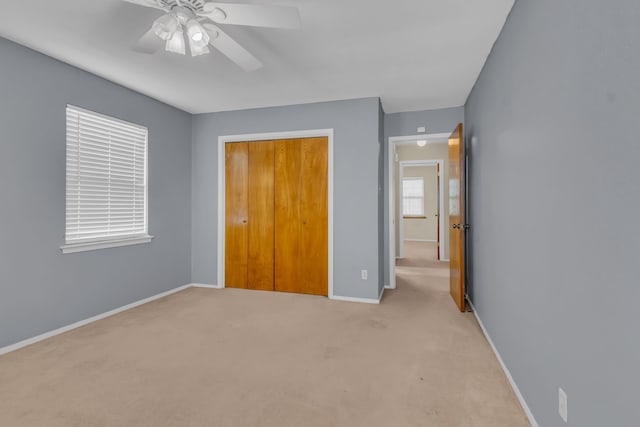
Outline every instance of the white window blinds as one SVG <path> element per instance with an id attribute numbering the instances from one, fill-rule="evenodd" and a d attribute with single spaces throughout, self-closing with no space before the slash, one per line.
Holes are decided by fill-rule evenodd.
<path id="1" fill-rule="evenodd" d="M 66 112 L 66 221 L 65 236 L 66 244 L 114 240 L 147 235 L 147 128 L 68 105 Z"/>
<path id="2" fill-rule="evenodd" d="M 403 216 L 420 216 L 424 215 L 424 180 L 421 178 L 404 178 L 402 182 L 403 210 Z"/>

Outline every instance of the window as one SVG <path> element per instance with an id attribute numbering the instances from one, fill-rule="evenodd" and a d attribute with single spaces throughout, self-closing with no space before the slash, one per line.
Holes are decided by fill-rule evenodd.
<path id="1" fill-rule="evenodd" d="M 66 112 L 66 209 L 65 244 L 62 249 L 66 253 L 148 242 L 152 238 L 148 235 L 147 212 L 147 128 L 68 105 Z"/>
<path id="2" fill-rule="evenodd" d="M 424 182 L 423 178 L 403 178 L 402 183 L 402 208 L 403 216 L 424 216 Z"/>

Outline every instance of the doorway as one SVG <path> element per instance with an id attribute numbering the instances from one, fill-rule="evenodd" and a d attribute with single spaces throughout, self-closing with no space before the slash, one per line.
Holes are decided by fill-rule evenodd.
<path id="1" fill-rule="evenodd" d="M 412 242 L 433 243 L 436 249 L 434 255 L 435 260 L 440 260 L 444 258 L 444 204 L 445 198 L 443 174 L 444 170 L 444 159 L 434 160 L 400 160 L 398 170 L 398 180 L 396 187 L 398 195 L 396 205 L 399 244 L 398 251 L 398 257 L 403 258 L 405 254 L 405 243 Z"/>
<path id="2" fill-rule="evenodd" d="M 404 218 L 402 210 L 402 190 L 401 185 L 405 167 L 431 166 L 440 169 L 438 189 L 437 206 L 425 207 L 430 210 L 432 216 L 437 215 L 437 228 L 436 238 L 412 240 L 435 240 L 435 242 L 410 242 L 414 246 L 432 246 L 425 254 L 431 250 L 435 257 L 434 261 L 441 263 L 448 260 L 448 214 L 446 202 L 448 195 L 448 133 L 428 134 L 389 138 L 389 155 L 388 162 L 389 178 L 389 269 L 388 288 L 396 289 L 396 261 L 406 256 L 404 242 L 407 227 L 405 223 L 409 221 L 417 221 L 413 218 Z M 440 245 L 436 245 L 439 239 Z"/>

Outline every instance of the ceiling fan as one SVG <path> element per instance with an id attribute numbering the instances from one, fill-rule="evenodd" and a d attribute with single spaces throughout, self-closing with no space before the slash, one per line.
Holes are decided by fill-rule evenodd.
<path id="1" fill-rule="evenodd" d="M 152 54 L 161 49 L 163 43 L 166 51 L 186 55 L 188 49 L 192 57 L 210 53 L 209 46 L 218 50 L 246 71 L 254 71 L 263 67 L 262 63 L 252 54 L 220 29 L 217 24 L 290 29 L 299 29 L 302 24 L 297 7 L 208 2 L 204 0 L 123 0 L 129 3 L 161 10 L 167 12 L 154 21 L 152 27 L 134 44 L 133 49 L 138 52 Z"/>

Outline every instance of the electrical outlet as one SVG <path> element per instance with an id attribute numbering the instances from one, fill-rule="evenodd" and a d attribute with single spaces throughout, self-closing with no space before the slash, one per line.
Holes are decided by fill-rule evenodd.
<path id="1" fill-rule="evenodd" d="M 363 280 L 367 280 L 368 276 L 368 270 L 361 270 L 361 279 Z"/>
<path id="2" fill-rule="evenodd" d="M 426 132 L 426 128 L 424 127 L 418 127 L 417 130 L 418 133 L 424 133 Z"/>
<path id="3" fill-rule="evenodd" d="M 567 395 L 563 389 L 559 387 L 559 414 L 566 424 L 567 423 L 568 415 L 567 399 Z"/>

